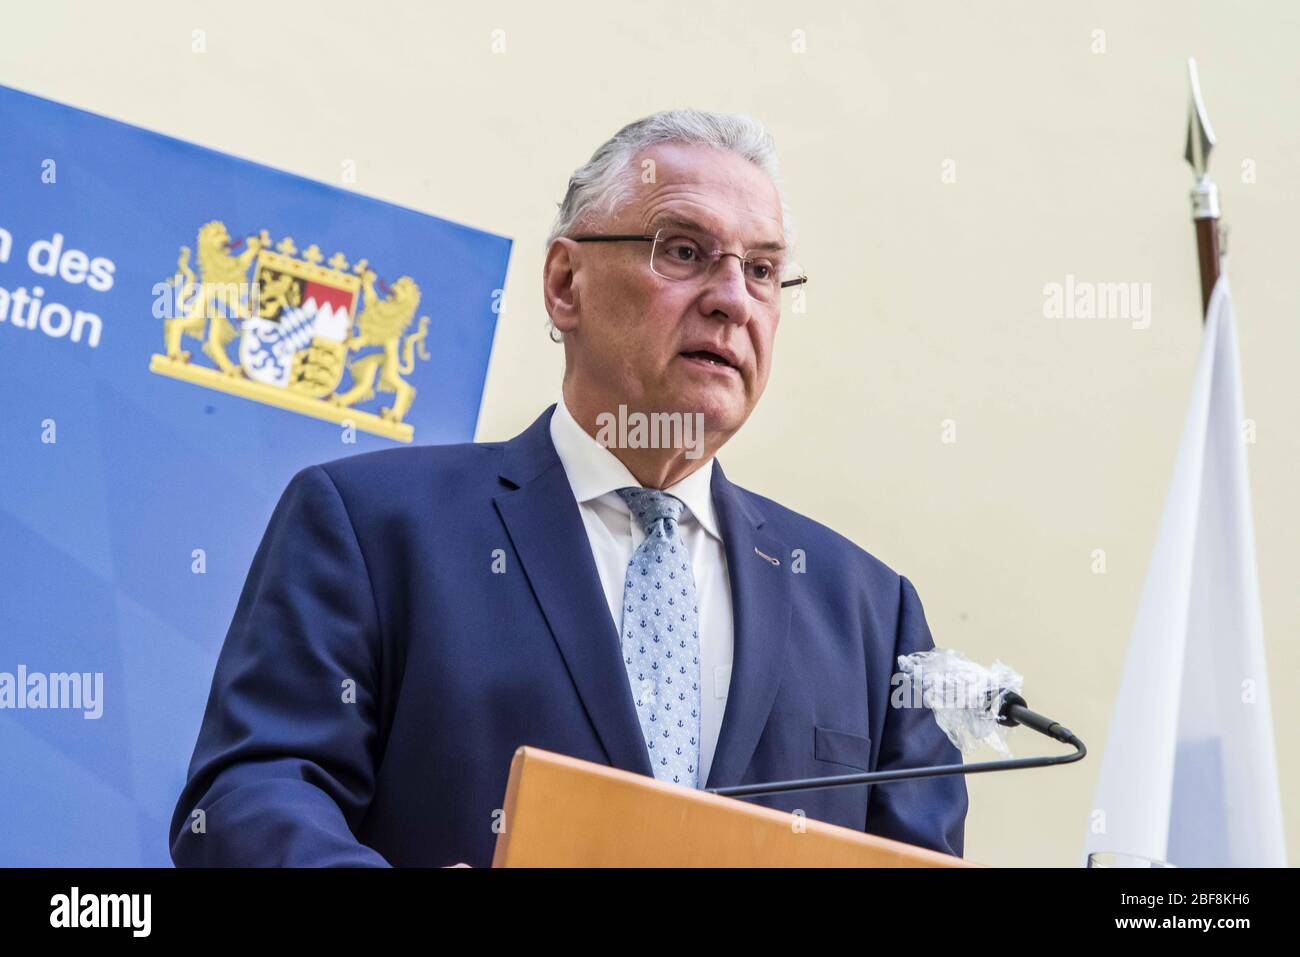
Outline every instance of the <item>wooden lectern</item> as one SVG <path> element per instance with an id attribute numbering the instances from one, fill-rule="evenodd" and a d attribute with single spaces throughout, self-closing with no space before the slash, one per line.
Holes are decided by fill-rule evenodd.
<path id="1" fill-rule="evenodd" d="M 504 805 L 504 828 L 497 836 L 493 867 L 979 867 L 958 857 L 733 799 L 670 784 L 644 776 L 527 746 L 518 749 L 512 761 Z"/>

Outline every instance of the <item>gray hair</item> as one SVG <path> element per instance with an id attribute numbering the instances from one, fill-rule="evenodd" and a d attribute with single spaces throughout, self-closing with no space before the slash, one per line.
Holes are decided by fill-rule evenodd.
<path id="1" fill-rule="evenodd" d="M 785 244 L 793 252 L 794 232 L 789 208 L 783 196 L 779 165 L 772 136 L 761 123 L 745 115 L 687 110 L 670 110 L 656 113 L 626 125 L 594 152 L 590 160 L 573 173 L 546 242 L 547 249 L 556 238 L 569 235 L 603 215 L 610 215 L 628 200 L 637 179 L 631 162 L 641 151 L 661 143 L 679 143 L 710 146 L 734 153 L 766 172 L 775 186 L 781 205 Z M 548 322 L 553 340 L 559 341 L 559 332 Z"/>

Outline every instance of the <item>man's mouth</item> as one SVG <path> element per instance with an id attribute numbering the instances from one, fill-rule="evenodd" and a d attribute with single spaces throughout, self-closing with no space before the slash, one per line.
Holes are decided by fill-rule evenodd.
<path id="1" fill-rule="evenodd" d="M 681 352 L 682 357 L 702 363 L 706 363 L 715 368 L 722 369 L 729 369 L 739 372 L 738 367 L 733 359 L 726 355 L 707 349 L 698 349 Z"/>

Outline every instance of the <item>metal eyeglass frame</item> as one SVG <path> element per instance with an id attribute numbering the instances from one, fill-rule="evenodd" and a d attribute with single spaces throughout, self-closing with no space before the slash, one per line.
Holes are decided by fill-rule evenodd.
<path id="1" fill-rule="evenodd" d="M 597 234 L 569 237 L 576 242 L 615 242 L 636 241 L 652 243 L 650 260 L 652 272 L 656 275 L 671 281 L 684 281 L 658 272 L 654 267 L 655 253 L 662 234 L 675 227 L 660 227 L 654 235 L 635 234 L 603 235 Z M 740 260 L 743 275 L 747 264 L 760 257 L 750 258 L 741 254 L 725 252 L 719 249 L 712 254 L 712 261 L 706 275 L 711 275 L 722 258 L 730 256 Z M 808 276 L 802 273 L 797 277 L 779 282 L 778 290 L 808 283 Z M 749 297 L 759 302 L 765 301 L 754 297 L 751 292 Z M 749 291 L 748 282 L 745 289 Z"/>

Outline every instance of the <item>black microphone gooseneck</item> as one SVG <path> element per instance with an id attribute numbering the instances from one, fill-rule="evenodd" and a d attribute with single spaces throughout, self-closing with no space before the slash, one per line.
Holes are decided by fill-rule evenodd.
<path id="1" fill-rule="evenodd" d="M 1059 723 L 1029 709 L 1024 698 L 1014 692 L 1006 691 L 998 712 L 999 722 L 1010 727 L 1021 725 L 1076 748 L 1072 754 L 999 760 L 969 764 L 957 764 L 908 769 L 897 769 L 854 774 L 703 789 L 708 793 L 737 798 L 929 777 L 1008 770 L 1071 763 L 1082 759 L 1087 753 L 1085 745 L 1073 732 Z"/>

